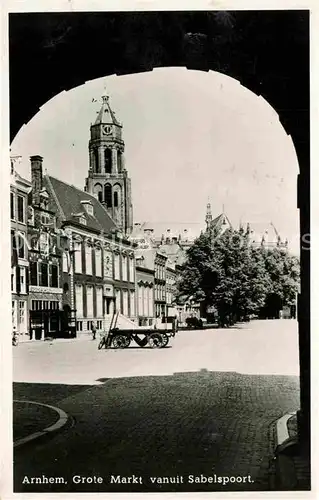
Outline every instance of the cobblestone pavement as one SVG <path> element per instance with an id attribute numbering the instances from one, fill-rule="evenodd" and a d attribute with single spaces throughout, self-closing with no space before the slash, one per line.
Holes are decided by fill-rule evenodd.
<path id="1" fill-rule="evenodd" d="M 253 322 L 238 329 L 182 332 L 174 339 L 171 348 L 162 350 L 132 349 L 120 351 L 98 351 L 93 341 L 48 345 L 44 343 L 21 346 L 15 351 L 14 372 L 15 376 L 14 397 L 18 399 L 29 398 L 58 406 L 74 418 L 73 426 L 45 442 L 37 443 L 18 450 L 15 455 L 15 491 L 19 492 L 186 491 L 230 491 L 271 490 L 272 423 L 286 412 L 295 410 L 299 407 L 296 323 L 292 321 Z M 31 478 L 42 476 L 63 478 L 58 483 L 28 484 Z M 73 476 L 91 477 L 93 482 L 74 483 Z M 137 482 L 128 485 L 124 478 L 134 475 Z M 122 483 L 112 481 L 112 476 L 119 476 Z M 169 479 L 151 481 L 156 477 Z M 22 382 L 24 372 L 28 382 Z"/>

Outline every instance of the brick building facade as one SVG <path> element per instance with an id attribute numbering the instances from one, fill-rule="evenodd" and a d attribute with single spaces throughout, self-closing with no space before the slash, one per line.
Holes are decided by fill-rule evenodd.
<path id="1" fill-rule="evenodd" d="M 57 214 L 57 224 L 63 235 L 61 239 L 63 243 L 62 275 L 63 285 L 71 309 L 76 309 L 76 329 L 78 333 L 91 331 L 92 321 L 96 323 L 98 330 L 103 330 L 115 310 L 136 321 L 135 266 L 135 260 L 134 249 L 131 243 L 120 235 L 117 227 L 105 208 L 96 197 L 73 186 L 67 184 L 51 176 L 45 176 L 44 181 L 50 194 L 51 204 Z"/>
<path id="2" fill-rule="evenodd" d="M 56 216 L 55 210 L 51 208 L 50 195 L 44 183 L 42 167 L 42 156 L 31 156 L 31 174 L 32 190 L 29 195 L 28 239 L 29 255 L 29 294 L 28 298 L 30 315 L 29 327 L 30 339 L 40 340 L 46 337 L 61 335 L 67 328 L 67 321 L 62 318 L 62 299 L 63 295 L 62 280 L 62 253 L 58 243 L 58 236 Z"/>
<path id="3" fill-rule="evenodd" d="M 136 276 L 138 315 L 139 326 L 150 326 L 154 324 L 155 310 L 154 294 L 155 284 L 155 269 L 153 256 L 148 254 L 150 253 L 138 250 L 136 254 Z"/>

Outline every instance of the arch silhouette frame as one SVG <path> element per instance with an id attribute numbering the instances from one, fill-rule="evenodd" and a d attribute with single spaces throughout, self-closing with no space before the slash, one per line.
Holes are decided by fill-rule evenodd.
<path id="1" fill-rule="evenodd" d="M 310 234 L 310 85 L 309 62 L 309 10 L 265 11 L 188 11 L 98 12 L 20 13 L 9 14 L 10 126 L 10 138 L 11 142 L 23 125 L 30 121 L 44 103 L 61 92 L 83 84 L 87 81 L 114 74 L 127 74 L 149 71 L 157 67 L 181 66 L 190 69 L 218 71 L 240 81 L 242 85 L 266 100 L 277 113 L 286 133 L 291 136 L 297 155 L 299 166 L 297 206 L 299 210 L 301 235 L 300 244 L 301 284 L 298 305 L 300 370 L 300 410 L 298 414 L 299 432 L 304 441 L 310 442 L 310 246 L 303 243 L 305 237 L 309 242 Z M 109 57 L 100 57 L 104 50 Z"/>

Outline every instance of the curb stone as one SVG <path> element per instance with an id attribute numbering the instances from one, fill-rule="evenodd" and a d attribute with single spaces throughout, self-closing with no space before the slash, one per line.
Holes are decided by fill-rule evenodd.
<path id="1" fill-rule="evenodd" d="M 13 402 L 20 403 L 24 403 L 36 405 L 48 408 L 54 411 L 58 414 L 58 420 L 52 425 L 43 429 L 43 430 L 31 434 L 14 442 L 14 448 L 21 446 L 35 440 L 59 431 L 66 425 L 69 420 L 68 414 L 61 409 L 53 406 L 33 401 L 25 400 L 13 400 Z"/>
<path id="2" fill-rule="evenodd" d="M 70 343 L 70 342 L 74 343 L 86 341 L 92 341 L 92 336 L 84 337 L 84 335 L 82 339 L 82 337 L 68 338 L 48 338 L 41 340 L 20 339 L 18 344 L 25 345 L 38 345 L 49 344 L 66 343 Z"/>
<path id="3" fill-rule="evenodd" d="M 277 482 L 280 490 L 294 490 L 297 485 L 297 478 L 293 460 L 289 455 L 285 453 L 285 449 L 289 449 L 289 445 L 294 445 L 297 441 L 289 436 L 287 423 L 290 418 L 296 415 L 296 412 L 292 412 L 284 415 L 277 420 L 275 433 L 276 437 L 275 456 Z"/>

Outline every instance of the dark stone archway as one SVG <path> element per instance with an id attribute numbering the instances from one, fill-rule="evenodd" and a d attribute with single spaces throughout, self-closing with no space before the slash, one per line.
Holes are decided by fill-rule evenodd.
<path id="1" fill-rule="evenodd" d="M 34 116 L 42 105 L 56 94 L 82 84 L 89 80 L 112 74 L 122 74 L 149 71 L 156 67 L 183 66 L 192 69 L 219 71 L 239 80 L 243 85 L 258 95 L 262 95 L 277 112 L 287 134 L 292 136 L 300 166 L 298 206 L 300 210 L 301 235 L 310 234 L 310 208 L 309 79 L 309 11 L 292 11 L 166 12 L 11 14 L 9 19 L 10 53 L 10 99 L 11 141 L 20 128 Z M 304 438 L 309 438 L 310 400 L 310 255 L 308 246 L 301 249 L 301 262 L 302 276 L 299 303 L 299 334 L 301 401 L 300 430 Z"/>

